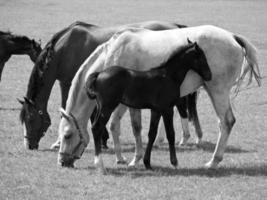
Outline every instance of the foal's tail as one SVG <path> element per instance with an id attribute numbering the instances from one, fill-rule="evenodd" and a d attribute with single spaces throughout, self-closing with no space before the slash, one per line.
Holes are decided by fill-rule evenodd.
<path id="1" fill-rule="evenodd" d="M 96 99 L 96 93 L 95 88 L 96 90 L 95 85 L 96 81 L 98 76 L 100 72 L 95 72 L 90 75 L 89 76 L 86 82 L 85 86 L 86 92 L 89 98 L 92 99 Z"/>
<path id="2" fill-rule="evenodd" d="M 249 72 L 249 80 L 247 85 L 251 84 L 252 80 L 253 76 L 254 77 L 259 87 L 260 85 L 261 87 L 261 80 L 262 78 L 260 74 L 260 70 L 259 68 L 257 56 L 257 52 L 256 47 L 243 36 L 239 35 L 233 35 L 234 38 L 240 46 L 244 48 L 245 52 L 245 56 L 246 60 L 247 61 L 245 65 L 243 65 L 241 73 L 239 78 L 237 82 L 237 90 L 241 85 L 247 73 Z"/>

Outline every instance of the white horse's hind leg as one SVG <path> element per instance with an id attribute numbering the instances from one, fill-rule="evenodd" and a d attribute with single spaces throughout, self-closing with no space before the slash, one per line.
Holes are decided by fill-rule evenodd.
<path id="1" fill-rule="evenodd" d="M 125 164 L 127 163 L 126 158 L 124 158 L 121 154 L 121 146 L 119 137 L 121 132 L 120 127 L 120 121 L 122 117 L 125 113 L 127 111 L 127 107 L 121 104 L 115 109 L 115 110 L 112 115 L 111 118 L 110 126 L 110 130 L 112 134 L 114 145 L 114 149 L 116 156 L 116 162 L 119 164 Z"/>
<path id="2" fill-rule="evenodd" d="M 94 161 L 94 165 L 95 163 L 96 168 L 99 172 L 99 173 L 104 175 L 108 173 L 107 172 L 104 166 L 103 160 L 101 154 L 97 155 L 99 156 L 95 156 Z"/>
<path id="3" fill-rule="evenodd" d="M 156 139 L 154 143 L 155 144 L 153 145 L 158 147 L 162 144 L 163 144 L 165 137 L 166 133 L 165 135 L 165 129 L 164 124 L 162 118 L 161 118 L 159 123 L 159 127 Z"/>
<path id="4" fill-rule="evenodd" d="M 140 110 L 129 108 L 131 120 L 133 133 L 135 138 L 135 154 L 133 159 L 132 160 L 129 164 L 129 166 L 136 166 L 143 157 L 142 139 L 141 134 L 142 127 L 141 122 L 141 110 Z"/>
<path id="5" fill-rule="evenodd" d="M 235 117 L 234 117 L 230 103 L 229 94 L 230 94 L 230 90 L 228 91 L 217 92 L 213 93 L 208 91 L 209 94 L 211 98 L 216 112 L 219 119 L 219 126 L 220 130 L 219 135 L 214 153 L 212 158 L 205 166 L 208 168 L 216 168 L 221 161 L 222 161 L 224 152 L 226 148 L 228 139 L 232 128 L 235 122 Z"/>
<path id="6" fill-rule="evenodd" d="M 187 142 L 190 137 L 189 127 L 188 118 L 182 118 L 181 116 L 181 121 L 183 132 L 181 140 L 179 144 L 180 145 L 182 146 L 187 144 Z"/>

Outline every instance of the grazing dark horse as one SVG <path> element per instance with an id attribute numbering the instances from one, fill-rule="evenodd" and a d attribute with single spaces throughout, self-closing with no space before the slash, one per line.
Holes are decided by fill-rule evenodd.
<path id="1" fill-rule="evenodd" d="M 173 125 L 173 106 L 179 102 L 180 96 L 180 87 L 188 71 L 193 70 L 199 74 L 205 81 L 210 81 L 212 76 L 204 53 L 196 43 L 190 43 L 181 49 L 175 50 L 168 60 L 159 67 L 146 71 L 138 71 L 117 66 L 110 67 L 101 72 L 92 73 L 86 81 L 86 88 L 87 94 L 90 99 L 96 99 L 97 105 L 97 112 L 92 127 L 95 146 L 95 154 L 97 158 L 101 151 L 101 134 L 112 113 L 117 106 L 121 103 L 134 108 L 139 109 L 146 108 L 151 109 L 151 116 L 148 145 L 147 146 L 144 158 L 144 163 L 147 169 L 151 169 L 150 158 L 152 147 L 157 133 L 157 129 L 160 117 L 163 116 L 164 124 L 165 125 L 167 138 L 169 143 L 170 157 L 171 164 L 176 167 L 178 163 L 177 161 L 175 147 L 175 137 Z"/>
<path id="2" fill-rule="evenodd" d="M 5 64 L 13 54 L 18 55 L 27 54 L 34 63 L 42 50 L 41 45 L 37 42 L 36 41 L 25 36 L 11 34 L 10 32 L 4 32 L 0 31 L 0 79 L 1 81 L 2 72 Z"/>
<path id="3" fill-rule="evenodd" d="M 153 30 L 161 30 L 179 28 L 185 27 L 185 26 L 172 23 L 156 21 L 145 22 L 106 28 L 80 22 L 76 22 L 55 34 L 42 51 L 32 71 L 28 85 L 27 93 L 23 100 L 20 100 L 23 106 L 20 115 L 21 122 L 23 123 L 25 140 L 23 141 L 27 149 L 38 149 L 38 145 L 41 138 L 51 124 L 49 115 L 47 111 L 47 104 L 53 86 L 56 80 L 58 80 L 60 84 L 61 94 L 62 98 L 61 105 L 64 109 L 65 107 L 71 82 L 76 72 L 87 57 L 95 50 L 97 46 L 108 40 L 114 33 L 130 27 L 141 27 Z M 179 111 L 183 110 L 183 118 L 187 118 L 186 108 L 181 105 Z M 104 144 L 108 137 L 107 131 L 105 131 L 103 142 Z M 193 119 L 198 120 L 197 116 Z M 122 160 L 120 157 L 118 160 Z"/>

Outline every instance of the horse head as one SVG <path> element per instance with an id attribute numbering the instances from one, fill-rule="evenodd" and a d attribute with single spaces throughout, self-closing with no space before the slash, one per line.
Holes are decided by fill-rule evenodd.
<path id="1" fill-rule="evenodd" d="M 63 109 L 61 107 L 60 111 L 62 116 L 62 120 L 61 120 L 59 129 L 60 133 L 63 131 L 60 131 L 63 126 L 64 128 L 64 135 L 60 135 L 62 141 L 60 146 L 58 158 L 58 164 L 65 167 L 72 167 L 74 166 L 74 162 L 75 160 L 80 158 L 82 155 L 89 142 L 89 136 L 88 134 L 84 134 L 76 118 L 71 113 L 69 114 Z M 78 134 L 74 133 L 78 132 Z"/>
<path id="2" fill-rule="evenodd" d="M 22 105 L 20 116 L 21 123 L 23 124 L 24 130 L 24 142 L 25 148 L 30 149 L 38 149 L 40 139 L 44 136 L 44 134 L 47 130 L 51 123 L 51 121 L 49 115 L 46 110 L 44 110 L 40 108 L 31 100 L 24 96 L 24 100 L 18 100 Z"/>
<path id="3" fill-rule="evenodd" d="M 212 74 L 209 66 L 204 52 L 197 43 L 198 42 L 192 42 L 188 39 L 187 38 L 189 46 L 189 47 L 186 52 L 185 56 L 187 57 L 187 62 L 189 59 L 189 63 L 188 67 L 196 72 L 202 77 L 204 81 L 210 81 L 212 78 Z"/>

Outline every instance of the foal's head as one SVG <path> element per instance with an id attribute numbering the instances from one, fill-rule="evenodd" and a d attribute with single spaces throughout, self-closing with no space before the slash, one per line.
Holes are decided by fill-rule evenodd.
<path id="1" fill-rule="evenodd" d="M 195 41 L 193 44 L 188 38 L 188 48 L 185 48 L 185 51 L 183 55 L 182 54 L 182 59 L 185 64 L 185 66 L 189 69 L 193 70 L 199 74 L 204 80 L 205 81 L 209 81 L 212 79 L 212 75 L 205 55 L 204 52 Z"/>

